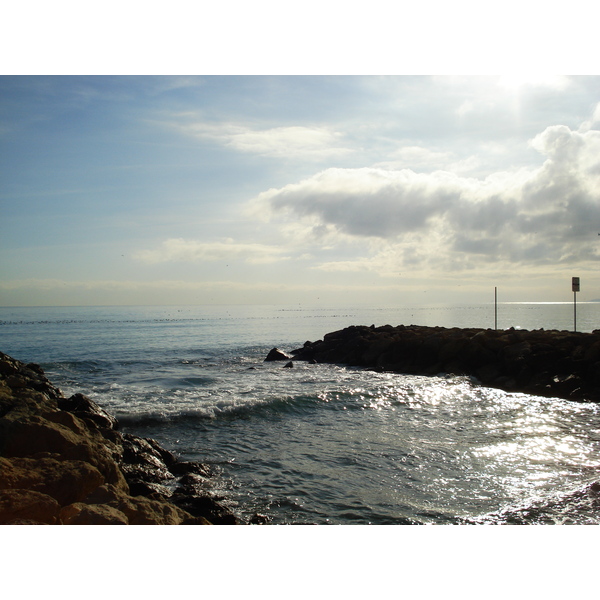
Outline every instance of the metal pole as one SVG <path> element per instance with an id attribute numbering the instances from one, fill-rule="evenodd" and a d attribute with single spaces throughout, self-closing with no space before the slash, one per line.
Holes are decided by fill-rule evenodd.
<path id="1" fill-rule="evenodd" d="M 495 330 L 497 330 L 497 287 L 495 287 Z"/>

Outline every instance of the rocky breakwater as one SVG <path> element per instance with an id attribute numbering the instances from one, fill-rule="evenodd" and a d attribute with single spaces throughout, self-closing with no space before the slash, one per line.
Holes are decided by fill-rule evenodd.
<path id="1" fill-rule="evenodd" d="M 209 468 L 200 463 L 180 461 L 155 441 L 118 431 L 117 421 L 86 396 L 79 394 L 67 398 L 47 379 L 39 366 L 32 363 L 26 365 L 0 352 L 0 524 L 236 524 L 239 520 L 211 491 L 211 474 Z"/>
<path id="2" fill-rule="evenodd" d="M 381 327 L 353 326 L 325 335 L 323 339 L 315 342 L 306 342 L 303 348 L 292 351 L 294 360 L 299 360 L 350 365 L 407 374 L 429 375 L 446 374 L 466 375 L 474 377 L 483 385 L 510 391 L 582 401 L 600 402 L 600 331 L 585 333 L 551 330 L 503 330 L 386 325 Z"/>

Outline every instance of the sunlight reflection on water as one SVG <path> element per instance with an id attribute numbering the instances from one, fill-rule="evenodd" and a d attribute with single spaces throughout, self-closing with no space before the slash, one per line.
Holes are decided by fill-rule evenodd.
<path id="1" fill-rule="evenodd" d="M 15 349 L 16 358 L 35 361 L 45 356 L 47 373 L 67 394 L 83 391 L 120 419 L 128 431 L 155 439 L 184 458 L 211 463 L 220 473 L 219 490 L 244 517 L 260 511 L 278 522 L 338 523 L 577 522 L 599 520 L 592 483 L 598 480 L 600 437 L 599 406 L 507 393 L 475 385 L 469 378 L 404 376 L 329 365 L 295 364 L 293 370 L 262 362 L 268 351 L 278 340 L 317 339 L 325 332 L 364 321 L 395 324 L 404 320 L 401 310 L 353 312 L 343 318 L 309 320 L 310 310 L 284 314 L 274 309 L 245 309 L 248 319 L 228 317 L 216 307 L 212 321 L 205 308 L 188 307 L 185 314 L 194 317 L 181 322 L 163 321 L 161 309 L 107 309 L 66 311 L 76 322 L 53 321 L 65 311 L 47 311 L 42 322 L 14 311 L 14 322 L 2 324 L 6 350 Z M 415 323 L 442 325 L 488 326 L 489 307 L 459 307 L 453 310 L 414 309 Z M 502 321 L 524 324 L 562 324 L 563 307 L 502 307 Z M 592 323 L 600 307 L 586 307 L 591 319 L 582 323 Z"/>

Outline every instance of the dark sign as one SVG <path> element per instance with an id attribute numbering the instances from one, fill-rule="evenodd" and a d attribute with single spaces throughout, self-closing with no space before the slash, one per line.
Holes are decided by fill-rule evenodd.
<path id="1" fill-rule="evenodd" d="M 580 278 L 578 277 L 572 277 L 572 291 L 575 292 L 579 292 L 580 290 Z"/>

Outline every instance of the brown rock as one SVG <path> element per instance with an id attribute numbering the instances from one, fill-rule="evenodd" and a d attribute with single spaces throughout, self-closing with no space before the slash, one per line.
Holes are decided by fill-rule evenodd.
<path id="1" fill-rule="evenodd" d="M 62 506 L 83 500 L 89 493 L 100 485 L 104 483 L 104 478 L 98 470 L 88 463 L 81 461 L 61 461 L 51 458 L 16 458 L 7 459 L 0 456 L 0 489 L 28 489 L 44 493 L 52 497 Z"/>
<path id="2" fill-rule="evenodd" d="M 177 525 L 192 517 L 190 513 L 172 504 L 162 501 L 154 500 L 140 496 L 134 497 L 123 497 L 116 507 L 120 511 L 126 515 L 131 525 L 149 525 L 153 524 L 164 525 Z"/>
<path id="3" fill-rule="evenodd" d="M 40 492 L 24 489 L 6 489 L 0 491 L 0 524 L 10 524 L 25 521 L 29 523 L 35 522 L 42 524 L 55 524 L 59 522 L 59 518 L 60 506 L 54 498 Z"/>
<path id="4" fill-rule="evenodd" d="M 98 488 L 84 499 L 87 505 L 103 505 L 112 507 L 124 514 L 127 518 L 129 524 L 180 524 L 193 517 L 190 513 L 168 502 L 146 498 L 139 496 L 134 497 L 111 485 L 105 485 Z"/>
<path id="5" fill-rule="evenodd" d="M 109 504 L 116 506 L 127 494 L 118 488 L 111 484 L 105 484 L 98 487 L 83 500 L 87 504 Z"/>
<path id="6" fill-rule="evenodd" d="M 84 423 L 69 413 L 64 412 L 55 418 L 64 422 L 54 422 L 39 416 L 30 417 L 11 422 L 2 421 L 4 432 L 5 443 L 1 453 L 6 457 L 30 457 L 41 452 L 58 453 L 65 460 L 80 460 L 89 463 L 98 469 L 106 481 L 127 489 L 127 483 L 107 447 L 108 443 L 99 433 L 94 437 L 94 432 L 87 429 Z M 47 414 L 53 419 L 53 413 Z"/>
<path id="7" fill-rule="evenodd" d="M 62 508 L 60 512 L 60 519 L 62 524 L 67 525 L 125 525 L 129 524 L 129 520 L 125 514 L 114 507 L 100 504 L 92 505 L 81 503 L 75 503 Z"/>

